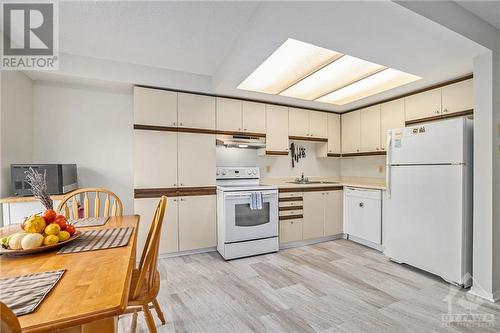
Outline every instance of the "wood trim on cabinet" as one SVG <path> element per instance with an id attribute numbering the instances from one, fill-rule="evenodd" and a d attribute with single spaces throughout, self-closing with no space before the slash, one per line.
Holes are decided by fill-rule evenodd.
<path id="1" fill-rule="evenodd" d="M 289 136 L 289 140 L 296 140 L 307 141 L 324 142 L 328 142 L 328 139 L 326 138 L 307 137 L 299 136 Z"/>
<path id="2" fill-rule="evenodd" d="M 468 109 L 470 110 L 460 111 L 461 112 L 448 113 L 437 116 L 428 117 L 424 118 L 405 121 L 405 125 L 407 126 L 427 122 L 443 119 L 444 119 L 467 116 L 473 115 L 474 111 L 473 109 Z"/>
<path id="3" fill-rule="evenodd" d="M 446 81 L 430 86 L 414 91 L 389 98 L 376 102 L 372 103 L 350 110 L 343 112 L 342 114 L 353 112 L 359 110 L 376 105 L 385 103 L 402 98 L 410 96 L 421 93 L 427 91 L 439 88 L 456 83 L 474 78 L 472 73 L 465 76 Z"/>
<path id="4" fill-rule="evenodd" d="M 279 211 L 290 211 L 299 210 L 303 210 L 303 206 L 286 206 L 284 207 L 279 207 Z"/>
<path id="5" fill-rule="evenodd" d="M 188 133 L 209 134 L 217 134 L 217 131 L 212 129 L 193 128 L 183 127 L 174 127 L 164 126 L 152 125 L 134 124 L 133 127 L 136 130 L 148 130 L 157 131 L 180 132 Z"/>
<path id="6" fill-rule="evenodd" d="M 286 220 L 299 219 L 303 218 L 303 215 L 301 214 L 297 214 L 299 215 L 291 215 L 279 216 L 279 220 L 281 221 L 282 220 Z"/>
<path id="7" fill-rule="evenodd" d="M 342 157 L 347 157 L 364 156 L 371 156 L 382 155 L 386 155 L 386 151 L 371 151 L 373 152 L 368 152 L 350 153 L 344 153 L 343 152 Z"/>
<path id="8" fill-rule="evenodd" d="M 288 202 L 299 201 L 303 201 L 303 197 L 285 197 L 283 198 L 279 198 L 278 201 L 281 202 Z M 286 191 L 281 190 L 283 189 L 279 189 L 279 192 L 288 192 Z"/>
<path id="9" fill-rule="evenodd" d="M 212 195 L 216 194 L 216 186 L 210 186 L 208 187 L 183 187 L 161 188 L 135 189 L 134 190 L 134 198 L 156 198 L 160 197 L 164 195 L 168 197 L 191 196 Z"/>
<path id="10" fill-rule="evenodd" d="M 341 157 L 342 155 L 338 153 L 327 153 L 327 157 Z"/>
<path id="11" fill-rule="evenodd" d="M 286 156 L 290 153 L 287 151 L 288 152 L 282 151 L 267 151 L 266 149 L 266 155 L 277 155 Z"/>

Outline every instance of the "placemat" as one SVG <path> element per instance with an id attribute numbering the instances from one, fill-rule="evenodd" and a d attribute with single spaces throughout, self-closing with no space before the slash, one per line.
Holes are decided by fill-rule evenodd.
<path id="1" fill-rule="evenodd" d="M 10 308 L 16 316 L 24 315 L 33 312 L 57 283 L 64 273 L 64 269 L 60 270 L 50 271 L 14 277 L 4 278 L 0 279 L 0 300 Z"/>
<path id="2" fill-rule="evenodd" d="M 126 246 L 129 241 L 133 231 L 134 227 L 119 227 L 117 228 L 101 229 L 95 230 L 83 231 L 81 236 L 77 239 L 59 250 L 56 254 L 63 254 L 81 252 L 98 250 Z"/>
<path id="3" fill-rule="evenodd" d="M 74 224 L 76 228 L 77 227 L 85 227 L 102 226 L 106 224 L 109 218 L 110 217 L 91 217 L 87 218 L 80 218 L 69 221 L 70 224 Z"/>

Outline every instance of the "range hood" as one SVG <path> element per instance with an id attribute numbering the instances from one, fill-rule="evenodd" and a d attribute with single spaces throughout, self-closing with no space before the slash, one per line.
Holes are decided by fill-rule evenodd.
<path id="1" fill-rule="evenodd" d="M 217 136 L 217 145 L 222 145 L 228 147 L 239 148 L 243 148 L 256 149 L 265 147 L 266 143 L 265 138 L 252 136 L 238 135 L 225 135 L 223 136 Z"/>

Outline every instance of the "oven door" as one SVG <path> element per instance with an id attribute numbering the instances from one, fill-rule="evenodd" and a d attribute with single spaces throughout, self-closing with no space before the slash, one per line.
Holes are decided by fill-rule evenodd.
<path id="1" fill-rule="evenodd" d="M 278 196 L 277 191 L 258 191 L 262 193 L 262 209 L 258 210 L 254 210 L 250 209 L 251 192 L 242 191 L 242 192 L 224 193 L 226 238 L 224 243 L 229 243 L 250 240 L 260 239 L 278 236 Z"/>

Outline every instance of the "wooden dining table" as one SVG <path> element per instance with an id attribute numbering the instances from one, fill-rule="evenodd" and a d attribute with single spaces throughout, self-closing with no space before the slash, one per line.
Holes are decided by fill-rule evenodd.
<path id="1" fill-rule="evenodd" d="M 12 257 L 4 255 L 0 255 L 0 278 L 12 277 L 34 273 L 65 269 L 64 275 L 37 308 L 31 313 L 18 317 L 23 332 L 52 332 L 60 330 L 67 332 L 116 332 L 117 327 L 117 316 L 125 311 L 129 294 L 132 272 L 136 263 L 136 241 L 139 219 L 138 215 L 118 217 L 110 217 L 105 226 L 76 228 L 80 231 L 130 226 L 135 228 L 127 246 L 101 250 L 57 255 L 57 250 L 48 252 L 25 256 Z M 20 230 L 19 224 L 8 226 L 0 229 L 0 237 Z"/>

